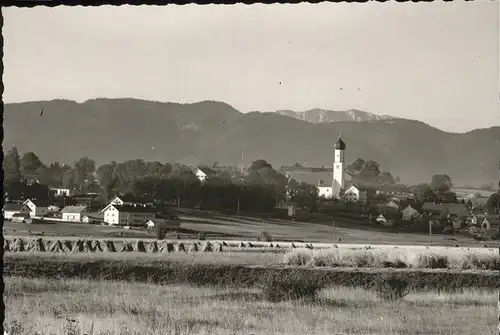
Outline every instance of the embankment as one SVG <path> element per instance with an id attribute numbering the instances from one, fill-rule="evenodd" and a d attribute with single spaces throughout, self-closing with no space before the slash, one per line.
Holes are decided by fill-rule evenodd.
<path id="1" fill-rule="evenodd" d="M 497 271 L 452 270 L 436 269 L 351 269 L 344 268 L 328 269 L 301 267 L 280 265 L 276 266 L 249 266 L 214 264 L 189 264 L 167 260 L 141 259 L 85 258 L 34 256 L 27 253 L 16 253 L 4 255 L 4 272 L 6 276 L 19 276 L 35 278 L 51 278 L 136 281 L 163 284 L 184 284 L 249 287 L 261 285 L 269 275 L 300 279 L 305 278 L 316 281 L 328 286 L 338 285 L 371 288 L 378 275 L 385 273 L 391 273 L 409 280 L 416 289 L 432 289 L 454 291 L 469 288 L 500 288 L 500 279 Z"/>

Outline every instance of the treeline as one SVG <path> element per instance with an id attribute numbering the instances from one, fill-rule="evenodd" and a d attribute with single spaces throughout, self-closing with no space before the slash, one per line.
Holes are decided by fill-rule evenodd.
<path id="1" fill-rule="evenodd" d="M 232 167 L 220 166 L 215 163 L 211 166 L 202 166 L 201 169 L 208 177 L 204 183 L 199 180 L 192 167 L 177 163 L 148 162 L 138 159 L 121 162 L 113 162 L 99 166 L 91 158 L 83 157 L 70 166 L 56 162 L 44 164 L 34 152 L 27 152 L 21 156 L 14 146 L 4 157 L 4 193 L 10 200 L 32 198 L 42 199 L 55 198 L 49 193 L 49 188 L 62 188 L 69 189 L 74 193 L 98 193 L 100 203 L 107 203 L 113 196 L 128 194 L 154 199 L 158 205 L 170 204 L 187 207 L 198 206 L 205 208 L 228 210 L 271 211 L 281 202 L 292 200 L 300 207 L 316 210 L 317 189 L 313 186 L 288 180 L 286 176 L 279 173 L 265 160 L 257 160 L 243 173 Z"/>

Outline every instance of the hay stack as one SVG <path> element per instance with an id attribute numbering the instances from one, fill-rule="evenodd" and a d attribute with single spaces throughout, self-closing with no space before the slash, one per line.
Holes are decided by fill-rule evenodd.
<path id="1" fill-rule="evenodd" d="M 4 251 L 10 251 L 10 244 L 9 240 L 5 239 L 4 240 Z"/>
<path id="2" fill-rule="evenodd" d="M 291 248 L 295 248 L 297 247 L 293 244 L 295 243 L 291 243 Z"/>
<path id="3" fill-rule="evenodd" d="M 311 249 L 312 251 L 313 247 L 311 244 L 306 244 L 305 247 L 307 249 Z"/>
<path id="4" fill-rule="evenodd" d="M 213 247 L 211 243 L 208 241 L 203 245 L 202 250 L 204 252 L 211 252 L 213 251 Z"/>
<path id="5" fill-rule="evenodd" d="M 276 244 L 276 248 L 280 248 L 280 245 L 278 244 Z"/>
<path id="6" fill-rule="evenodd" d="M 333 248 L 337 248 L 339 247 L 335 244 L 331 247 Z"/>
<path id="7" fill-rule="evenodd" d="M 223 247 L 228 247 L 228 245 L 224 240 L 222 243 Z"/>
<path id="8" fill-rule="evenodd" d="M 147 252 L 154 253 L 158 252 L 158 245 L 156 241 L 154 241 L 149 244 L 148 245 Z"/>
<path id="9" fill-rule="evenodd" d="M 248 246 L 247 244 L 248 248 L 252 248 L 253 246 L 254 245 L 250 242 L 248 242 Z"/>
<path id="10" fill-rule="evenodd" d="M 85 249 L 84 242 L 83 240 L 77 240 L 73 246 L 71 253 L 72 252 L 84 252 Z"/>
<path id="11" fill-rule="evenodd" d="M 71 240 L 67 240 L 63 242 L 64 248 L 67 251 L 71 252 L 73 248 L 73 242 Z"/>
<path id="12" fill-rule="evenodd" d="M 32 240 L 31 239 L 28 243 L 26 249 L 28 251 L 44 252 L 46 251 L 46 247 L 44 242 L 41 237 L 36 239 Z"/>
<path id="13" fill-rule="evenodd" d="M 65 252 L 63 243 L 59 240 L 55 240 L 50 246 L 49 251 L 52 252 Z"/>
<path id="14" fill-rule="evenodd" d="M 116 248 L 113 241 L 109 240 L 108 240 L 104 242 L 104 251 L 107 252 L 116 252 Z"/>
<path id="15" fill-rule="evenodd" d="M 239 247 L 241 248 L 245 248 L 245 244 L 242 242 L 240 242 Z"/>
<path id="16" fill-rule="evenodd" d="M 141 240 L 137 240 L 135 244 L 135 246 L 134 250 L 137 252 L 146 252 L 146 248 L 144 242 Z"/>
<path id="17" fill-rule="evenodd" d="M 273 243 L 270 243 L 269 248 L 272 248 L 273 247 Z"/>
<path id="18" fill-rule="evenodd" d="M 130 242 L 126 241 L 124 241 L 121 246 L 119 251 L 122 252 L 132 252 L 134 251 L 133 247 Z"/>
<path id="19" fill-rule="evenodd" d="M 85 240 L 84 243 L 84 250 L 82 251 L 87 252 L 94 252 L 94 250 L 93 245 L 91 240 Z"/>
<path id="20" fill-rule="evenodd" d="M 215 246 L 214 251 L 218 252 L 222 252 L 223 250 L 223 244 L 221 243 L 217 243 Z"/>
<path id="21" fill-rule="evenodd" d="M 92 247 L 94 252 L 103 252 L 103 249 L 99 240 L 94 240 L 92 243 Z"/>
<path id="22" fill-rule="evenodd" d="M 15 238 L 11 244 L 10 245 L 10 251 L 15 252 L 19 252 L 26 251 L 26 246 L 24 242 L 21 238 Z"/>
<path id="23" fill-rule="evenodd" d="M 183 243 L 179 243 L 175 245 L 175 251 L 180 252 L 186 252 L 186 251 L 185 247 Z"/>
<path id="24" fill-rule="evenodd" d="M 197 243 L 193 243 L 189 249 L 189 252 L 198 252 L 199 250 Z"/>
<path id="25" fill-rule="evenodd" d="M 167 253 L 173 252 L 175 251 L 174 244 L 172 243 L 166 242 L 165 244 L 165 242 L 159 246 L 159 252 L 169 252 Z"/>

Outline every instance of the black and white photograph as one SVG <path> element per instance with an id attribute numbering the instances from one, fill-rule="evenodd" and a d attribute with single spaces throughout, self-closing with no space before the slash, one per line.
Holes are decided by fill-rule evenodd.
<path id="1" fill-rule="evenodd" d="M 500 2 L 483 0 L 470 2 L 263 3 L 160 5 L 3 7 L 3 200 L 2 204 L 4 335 L 425 335 L 475 335 L 499 333 L 500 216 Z"/>

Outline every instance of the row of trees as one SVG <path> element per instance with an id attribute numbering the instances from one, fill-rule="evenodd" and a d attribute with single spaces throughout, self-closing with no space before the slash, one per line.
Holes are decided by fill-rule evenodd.
<path id="1" fill-rule="evenodd" d="M 189 166 L 177 163 L 148 162 L 138 159 L 119 163 L 113 162 L 99 166 L 91 159 L 83 157 L 72 165 L 66 165 L 55 162 L 45 165 L 34 152 L 28 152 L 21 156 L 15 146 L 4 157 L 4 189 L 11 199 L 18 199 L 35 197 L 39 199 L 50 197 L 49 188 L 66 188 L 78 193 L 96 192 L 100 194 L 100 199 L 103 204 L 109 201 L 113 195 L 132 194 L 153 198 L 160 203 L 172 203 L 187 206 L 199 205 L 211 208 L 268 211 L 273 209 L 279 201 L 293 200 L 300 206 L 314 210 L 317 197 L 317 189 L 310 185 L 289 180 L 277 171 L 266 160 L 257 160 L 249 167 L 247 173 L 243 174 L 231 167 L 221 167 L 216 165 L 201 167 L 210 177 L 202 184 Z"/>

